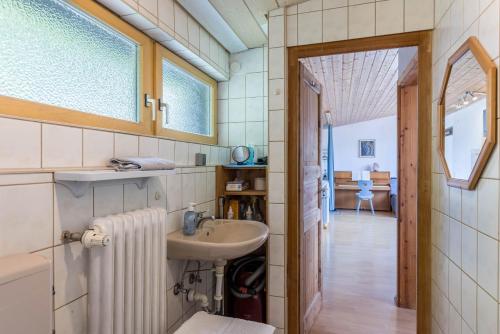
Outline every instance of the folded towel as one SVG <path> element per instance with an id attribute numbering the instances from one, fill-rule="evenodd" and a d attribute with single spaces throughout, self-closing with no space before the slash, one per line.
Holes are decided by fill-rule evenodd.
<path id="1" fill-rule="evenodd" d="M 117 171 L 139 170 L 143 171 L 152 170 L 170 170 L 175 168 L 175 163 L 172 161 L 155 157 L 125 157 L 121 158 L 112 158 L 107 166 L 113 167 Z"/>
<path id="2" fill-rule="evenodd" d="M 199 311 L 189 319 L 174 333 L 177 334 L 232 334 L 236 333 L 245 334 L 275 334 L 275 328 L 269 325 L 246 320 L 220 316 L 207 314 L 207 312 Z"/>

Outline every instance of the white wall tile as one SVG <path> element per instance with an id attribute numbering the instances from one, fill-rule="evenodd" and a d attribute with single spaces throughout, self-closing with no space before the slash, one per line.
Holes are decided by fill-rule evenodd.
<path id="1" fill-rule="evenodd" d="M 277 296 L 284 297 L 285 286 L 285 282 L 284 277 L 285 275 L 283 266 L 275 266 L 271 265 L 270 267 L 269 265 L 269 274 L 268 278 L 269 286 L 269 295 L 273 296 Z"/>
<path id="2" fill-rule="evenodd" d="M 477 227 L 478 205 L 478 200 L 477 202 L 478 195 L 476 190 L 472 191 L 462 190 L 462 222 L 467 225 L 471 227 L 476 228 Z"/>
<path id="3" fill-rule="evenodd" d="M 264 123 L 262 122 L 246 122 L 246 137 L 245 144 L 247 145 L 251 145 L 255 146 L 260 145 L 264 145 L 263 138 L 263 129 Z"/>
<path id="4" fill-rule="evenodd" d="M 282 235 L 273 235 L 275 234 L 269 236 L 269 258 L 268 260 L 270 265 L 278 265 L 283 266 L 285 263 L 285 257 L 284 250 L 285 252 L 284 236 Z"/>
<path id="5" fill-rule="evenodd" d="M 83 166 L 87 167 L 100 166 L 107 166 L 108 162 L 114 155 L 114 134 L 110 132 L 98 131 L 94 130 L 84 129 L 83 132 Z"/>
<path id="6" fill-rule="evenodd" d="M 166 24 L 169 28 L 173 30 L 175 29 L 174 22 L 174 9 L 173 0 L 159 0 L 158 3 L 158 17 L 160 21 Z"/>
<path id="7" fill-rule="evenodd" d="M 498 267 L 499 263 L 498 258 L 499 250 L 498 245 L 498 241 L 482 234 L 483 233 L 478 233 L 478 250 L 477 257 L 478 255 L 477 264 L 478 269 L 477 280 L 478 284 L 491 295 L 497 298 L 498 294 L 498 287 L 499 283 L 498 276 Z"/>
<path id="8" fill-rule="evenodd" d="M 229 123 L 229 138 L 228 142 L 229 146 L 236 146 L 243 145 L 245 142 L 245 123 Z"/>
<path id="9" fill-rule="evenodd" d="M 226 99 L 224 100 L 218 100 L 218 105 L 217 122 L 220 123 L 226 123 L 229 121 L 228 108 L 228 100 Z"/>
<path id="10" fill-rule="evenodd" d="M 284 172 L 285 147 L 284 143 L 282 142 L 269 142 L 269 171 L 272 172 Z"/>
<path id="11" fill-rule="evenodd" d="M 472 328 L 476 328 L 476 316 L 477 294 L 477 285 L 470 277 L 463 273 L 462 276 L 462 316 L 466 323 Z"/>
<path id="12" fill-rule="evenodd" d="M 477 232 L 474 230 L 464 225 L 462 227 L 462 270 L 474 279 L 477 277 Z"/>
<path id="13" fill-rule="evenodd" d="M 264 95 L 263 82 L 263 75 L 262 71 L 257 73 L 250 73 L 246 75 L 246 95 L 245 95 L 247 98 L 252 97 L 259 97 Z"/>
<path id="14" fill-rule="evenodd" d="M 288 17 L 287 15 L 286 34 L 286 45 L 289 46 L 296 46 L 298 42 L 298 15 L 289 15 Z"/>
<path id="15" fill-rule="evenodd" d="M 264 119 L 264 98 L 262 97 L 247 97 L 245 101 L 246 103 L 245 112 L 246 116 L 245 119 L 247 122 L 256 121 L 263 121 Z M 267 109 L 266 112 L 267 114 Z"/>
<path id="16" fill-rule="evenodd" d="M 269 202 L 272 203 L 284 203 L 284 174 L 282 173 L 268 173 L 268 184 Z"/>
<path id="17" fill-rule="evenodd" d="M 188 164 L 193 166 L 195 165 L 195 161 L 196 153 L 200 153 L 201 149 L 201 146 L 198 144 L 193 143 L 189 143 L 188 146 Z"/>
<path id="18" fill-rule="evenodd" d="M 42 124 L 42 167 L 46 168 L 55 167 L 78 167 L 82 166 L 82 128 L 77 128 L 47 124 Z"/>
<path id="19" fill-rule="evenodd" d="M 228 99 L 229 95 L 227 94 L 229 94 L 228 87 L 229 89 L 228 83 L 227 81 L 223 81 L 218 83 L 218 99 Z"/>
<path id="20" fill-rule="evenodd" d="M 194 46 L 198 50 L 200 46 L 200 27 L 196 20 L 189 16 L 188 19 L 188 38 L 190 45 Z"/>
<path id="21" fill-rule="evenodd" d="M 353 39 L 357 38 L 373 36 L 375 35 L 375 3 L 368 3 L 349 7 L 349 24 L 348 33 L 349 39 Z"/>
<path id="22" fill-rule="evenodd" d="M 189 160 L 188 159 L 188 144 L 183 142 L 175 142 L 175 161 L 177 165 L 187 165 Z"/>
<path id="23" fill-rule="evenodd" d="M 94 217 L 102 217 L 107 215 L 121 213 L 124 211 L 123 206 L 124 195 L 123 192 L 123 184 L 114 184 L 110 185 L 94 185 Z"/>
<path id="24" fill-rule="evenodd" d="M 156 177 L 148 179 L 147 188 L 148 193 L 147 196 L 147 207 L 162 208 L 167 209 L 166 188 L 167 190 L 167 176 L 163 176 L 161 177 Z"/>
<path id="25" fill-rule="evenodd" d="M 432 29 L 434 24 L 434 0 L 405 0 L 405 32 L 421 30 Z"/>
<path id="26" fill-rule="evenodd" d="M 284 135 L 285 131 L 284 126 L 285 128 L 284 122 L 285 124 L 284 115 L 284 110 L 271 110 L 273 111 L 269 111 L 269 141 L 283 141 L 285 136 Z"/>
<path id="27" fill-rule="evenodd" d="M 347 6 L 342 8 L 337 8 L 323 11 L 323 42 L 328 42 L 333 41 L 344 40 L 348 38 L 348 10 Z"/>
<path id="28" fill-rule="evenodd" d="M 182 174 L 176 174 L 174 175 L 167 175 L 167 182 L 168 185 L 167 190 L 167 204 L 168 212 L 177 211 L 182 209 Z"/>
<path id="29" fill-rule="evenodd" d="M 194 175 L 195 181 L 194 185 L 195 191 L 195 202 L 198 203 L 202 203 L 208 201 L 207 188 L 207 176 L 205 172 L 201 173 L 195 173 Z"/>
<path id="30" fill-rule="evenodd" d="M 449 256 L 452 261 L 461 266 L 461 257 L 462 241 L 461 237 L 462 225 L 460 222 L 453 219 L 449 219 Z"/>
<path id="31" fill-rule="evenodd" d="M 377 2 L 376 5 L 376 35 L 385 35 L 390 34 L 399 33 L 404 31 L 404 0 L 387 0 L 389 1 Z"/>
<path id="32" fill-rule="evenodd" d="M 283 47 L 285 44 L 284 33 L 285 25 L 284 20 L 284 16 L 274 16 L 269 18 L 269 31 L 268 44 L 270 48 L 277 47 Z"/>
<path id="33" fill-rule="evenodd" d="M 497 58 L 499 54 L 499 36 L 498 31 L 500 30 L 499 11 L 499 0 L 495 0 L 482 14 L 479 19 L 479 38 L 482 44 L 487 51 L 491 59 Z"/>
<path id="34" fill-rule="evenodd" d="M 462 293 L 461 288 L 462 290 L 461 282 L 462 276 L 462 272 L 459 267 L 451 261 L 449 263 L 449 285 L 448 283 L 449 291 L 449 295 L 448 295 L 450 302 L 457 310 L 461 310 L 461 297 Z"/>
<path id="35" fill-rule="evenodd" d="M 218 144 L 222 146 L 228 146 L 229 133 L 228 132 L 229 124 L 227 123 L 223 123 L 225 124 L 219 124 L 218 127 Z"/>
<path id="36" fill-rule="evenodd" d="M 270 48 L 269 51 L 268 55 L 269 59 L 269 79 L 284 78 L 284 61 L 285 57 L 284 52 L 285 48 L 279 47 L 281 48 Z"/>
<path id="37" fill-rule="evenodd" d="M 87 334 L 87 296 L 82 296 L 84 297 L 78 299 L 67 305 L 55 311 L 55 327 L 56 333 L 73 334 Z"/>
<path id="38" fill-rule="evenodd" d="M 52 184 L 45 184 L 6 186 L 0 187 L 0 229 L 9 233 L 0 233 L 0 256 L 10 255 L 8 254 L 31 252 L 52 246 L 53 206 L 53 191 Z"/>
<path id="39" fill-rule="evenodd" d="M 156 157 L 158 156 L 159 146 L 159 142 L 158 138 L 148 137 L 141 136 L 140 138 L 139 136 L 139 156 L 144 157 Z"/>
<path id="40" fill-rule="evenodd" d="M 477 187 L 478 191 L 478 230 L 498 240 L 499 209 L 498 209 L 500 186 L 500 182 L 497 180 L 481 179 Z"/>
<path id="41" fill-rule="evenodd" d="M 316 11 L 321 11 L 322 9 L 322 0 L 310 0 L 305 2 L 297 4 L 297 11 L 298 13 L 302 13 Z"/>
<path id="42" fill-rule="evenodd" d="M 477 334 L 498 333 L 498 306 L 497 301 L 480 288 L 478 288 L 477 297 Z"/>
<path id="43" fill-rule="evenodd" d="M 268 314 L 269 316 L 268 320 L 269 324 L 278 328 L 283 328 L 285 324 L 285 305 L 284 298 L 278 297 L 269 296 L 268 306 L 269 306 Z"/>
<path id="44" fill-rule="evenodd" d="M 80 242 L 71 242 L 73 243 L 58 246 L 54 248 L 54 287 L 55 291 L 54 300 L 54 305 L 56 309 L 82 296 L 87 293 L 87 271 L 89 263 L 88 254 L 88 250 L 84 248 Z"/>
<path id="45" fill-rule="evenodd" d="M 158 155 L 160 158 L 167 159 L 173 161 L 175 161 L 175 142 L 170 140 L 160 139 L 159 140 L 159 150 Z"/>
<path id="46" fill-rule="evenodd" d="M 175 33 L 187 41 L 189 37 L 188 34 L 188 15 L 187 13 L 181 6 L 174 2 Z"/>
<path id="47" fill-rule="evenodd" d="M 334 8 L 343 7 L 348 6 L 348 0 L 323 0 L 323 10 Z"/>
<path id="48" fill-rule="evenodd" d="M 0 157 L 0 168 L 40 168 L 41 164 L 41 124 L 37 123 L 5 118 L 0 118 Z"/>
<path id="49" fill-rule="evenodd" d="M 284 109 L 285 105 L 284 96 L 285 96 L 284 83 L 284 79 L 274 79 L 269 81 L 268 106 L 269 110 Z"/>
<path id="50" fill-rule="evenodd" d="M 229 82 L 229 97 L 230 99 L 237 98 L 244 98 L 245 96 L 245 75 L 235 75 L 233 76 L 232 76 Z"/>
<path id="51" fill-rule="evenodd" d="M 77 198 L 64 186 L 60 184 L 54 184 L 54 246 L 62 243 L 61 237 L 63 230 L 76 231 L 82 231 L 87 228 L 93 215 L 93 193 L 91 190 L 86 192 L 82 197 Z"/>
<path id="52" fill-rule="evenodd" d="M 138 156 L 139 152 L 139 140 L 137 136 L 118 133 L 115 133 L 115 144 L 114 153 L 115 157 L 131 157 Z"/>
<path id="53" fill-rule="evenodd" d="M 195 184 L 195 182 L 194 175 L 190 174 L 182 174 L 182 206 L 183 208 L 187 208 L 191 202 L 196 203 Z"/>
<path id="54" fill-rule="evenodd" d="M 462 209 L 461 200 L 461 190 L 462 189 L 453 187 L 451 188 L 450 189 L 450 217 L 451 217 L 457 220 L 461 220 L 461 207 Z"/>
<path id="55" fill-rule="evenodd" d="M 245 122 L 246 106 L 246 99 L 244 98 L 238 98 L 234 99 L 230 98 L 228 102 L 228 106 L 229 122 L 233 123 L 236 122 Z"/>
<path id="56" fill-rule="evenodd" d="M 322 11 L 315 11 L 317 12 L 299 13 L 298 16 L 298 44 L 301 45 L 320 43 L 322 42 L 322 30 L 323 26 L 322 21 Z"/>
<path id="57" fill-rule="evenodd" d="M 268 222 L 271 234 L 285 234 L 285 213 L 284 204 L 269 204 L 268 209 L 269 207 Z"/>
<path id="58" fill-rule="evenodd" d="M 148 196 L 147 187 L 143 187 L 142 189 L 139 189 L 136 184 L 125 184 L 123 192 L 123 210 L 126 212 L 141 209 L 147 208 L 147 204 Z"/>

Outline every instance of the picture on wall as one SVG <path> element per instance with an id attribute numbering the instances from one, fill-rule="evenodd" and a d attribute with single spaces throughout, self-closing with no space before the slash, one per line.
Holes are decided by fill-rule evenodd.
<path id="1" fill-rule="evenodd" d="M 371 139 L 370 140 L 364 139 L 366 140 L 359 140 L 359 157 L 362 158 L 375 158 L 375 140 Z"/>

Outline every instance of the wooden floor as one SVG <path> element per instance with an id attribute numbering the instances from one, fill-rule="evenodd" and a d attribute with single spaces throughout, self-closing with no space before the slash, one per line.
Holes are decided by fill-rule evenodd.
<path id="1" fill-rule="evenodd" d="M 394 304 L 394 297 L 396 293 L 396 219 L 389 213 L 372 216 L 363 211 L 359 216 L 348 210 L 331 215 L 330 225 L 323 235 L 324 249 L 323 263 L 324 277 L 323 307 L 312 329 L 311 334 L 415 334 L 416 318 L 416 311 L 398 308 Z"/>

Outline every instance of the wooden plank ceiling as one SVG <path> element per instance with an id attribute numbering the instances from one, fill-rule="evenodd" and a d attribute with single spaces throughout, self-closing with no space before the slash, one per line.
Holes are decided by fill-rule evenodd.
<path id="1" fill-rule="evenodd" d="M 461 109 L 456 106 L 462 105 L 466 90 L 475 94 L 481 99 L 484 98 L 487 90 L 487 78 L 485 73 L 471 51 L 468 51 L 453 65 L 447 87 L 446 88 L 445 102 L 446 112 L 451 113 Z"/>
<path id="2" fill-rule="evenodd" d="M 301 60 L 323 86 L 322 102 L 323 112 L 331 111 L 333 126 L 340 126 L 395 115 L 397 110 L 398 53 L 398 49 L 382 50 L 305 58 Z"/>

